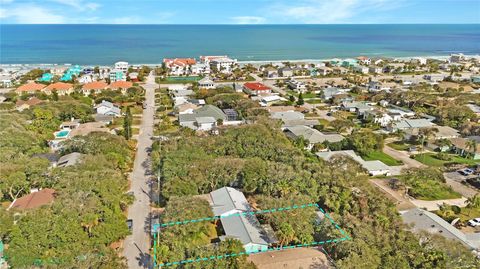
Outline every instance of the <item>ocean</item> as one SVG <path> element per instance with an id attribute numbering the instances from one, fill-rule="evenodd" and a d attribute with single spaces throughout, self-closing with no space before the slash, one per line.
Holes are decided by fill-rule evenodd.
<path id="1" fill-rule="evenodd" d="M 242 61 L 256 61 L 343 58 L 364 55 L 372 57 L 380 56 L 393 57 L 428 56 L 448 55 L 452 53 L 480 54 L 480 25 L 334 25 L 7 25 L 0 25 L 0 64 L 54 64 L 109 65 L 117 61 L 122 60 L 135 64 L 152 64 L 161 63 L 163 58 L 174 57 L 197 57 L 201 55 L 227 55 Z"/>

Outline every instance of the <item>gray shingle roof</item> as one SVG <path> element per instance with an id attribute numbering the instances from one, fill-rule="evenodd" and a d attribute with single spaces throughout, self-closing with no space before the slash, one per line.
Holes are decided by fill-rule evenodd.
<path id="1" fill-rule="evenodd" d="M 296 137 L 300 137 L 300 136 L 308 140 L 311 144 L 321 143 L 325 141 L 332 142 L 332 143 L 337 142 L 338 142 L 344 139 L 343 135 L 337 134 L 324 134 L 317 130 L 307 126 L 293 126 L 285 128 Z"/>

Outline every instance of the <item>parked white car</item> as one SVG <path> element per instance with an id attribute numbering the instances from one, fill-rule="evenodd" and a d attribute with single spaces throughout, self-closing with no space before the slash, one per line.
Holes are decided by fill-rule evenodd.
<path id="1" fill-rule="evenodd" d="M 468 225 L 473 227 L 480 226 L 480 218 L 476 218 L 468 221 Z"/>

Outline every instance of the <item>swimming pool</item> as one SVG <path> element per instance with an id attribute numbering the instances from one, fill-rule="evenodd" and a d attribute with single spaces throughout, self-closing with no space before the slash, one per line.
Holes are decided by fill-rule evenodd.
<path id="1" fill-rule="evenodd" d="M 65 138 L 69 136 L 70 130 L 62 130 L 57 132 L 56 131 L 55 136 L 57 138 Z"/>

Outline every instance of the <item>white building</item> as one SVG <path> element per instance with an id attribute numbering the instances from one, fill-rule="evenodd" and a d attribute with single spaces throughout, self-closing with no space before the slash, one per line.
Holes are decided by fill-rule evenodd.
<path id="1" fill-rule="evenodd" d="M 208 64 L 202 63 L 197 63 L 191 66 L 191 73 L 195 75 L 205 75 L 210 74 L 210 67 Z"/>
<path id="2" fill-rule="evenodd" d="M 116 117 L 120 117 L 121 116 L 121 112 L 120 108 L 119 108 L 112 103 L 108 101 L 102 100 L 102 102 L 94 107 L 96 110 L 96 112 L 97 114 L 114 116 Z"/>
<path id="3" fill-rule="evenodd" d="M 369 68 L 365 66 L 356 66 L 352 68 L 354 69 L 353 70 L 358 73 L 367 74 L 368 74 L 369 70 Z"/>
<path id="4" fill-rule="evenodd" d="M 109 76 L 110 82 L 122 81 L 126 81 L 126 73 L 125 73 L 121 70 L 113 69 L 115 70 L 110 71 Z"/>
<path id="5" fill-rule="evenodd" d="M 213 89 L 216 88 L 216 87 L 213 81 L 208 77 L 204 77 L 204 78 L 198 81 L 198 84 L 199 88 L 209 89 Z"/>
<path id="6" fill-rule="evenodd" d="M 226 54 L 222 56 L 200 56 L 200 58 L 201 62 L 210 66 L 210 68 L 216 69 L 219 72 L 227 74 L 231 73 L 234 67 L 237 63 L 237 61 L 238 60 L 229 58 Z"/>
<path id="7" fill-rule="evenodd" d="M 114 69 L 119 70 L 120 70 L 126 74 L 128 71 L 128 62 L 121 61 L 114 63 Z"/>
<path id="8" fill-rule="evenodd" d="M 289 87 L 290 88 L 296 92 L 300 93 L 304 93 L 306 90 L 306 84 L 304 82 L 298 81 L 294 79 L 292 79 L 288 81 L 287 84 Z"/>

